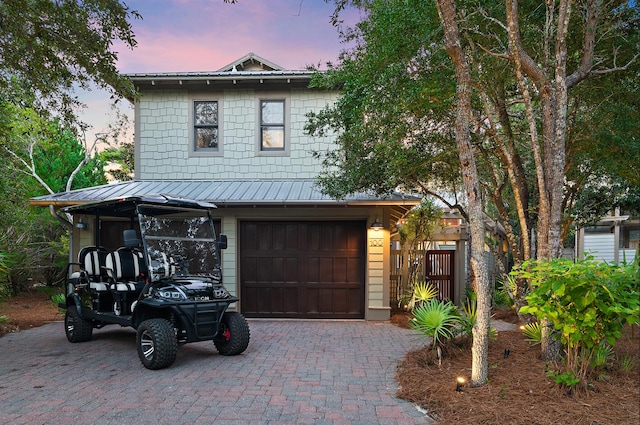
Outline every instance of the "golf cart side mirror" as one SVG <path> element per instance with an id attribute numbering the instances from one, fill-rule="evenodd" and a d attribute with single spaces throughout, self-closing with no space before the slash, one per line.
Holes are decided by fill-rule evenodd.
<path id="1" fill-rule="evenodd" d="M 218 247 L 220 250 L 227 249 L 227 236 L 223 234 L 220 234 L 218 238 Z"/>

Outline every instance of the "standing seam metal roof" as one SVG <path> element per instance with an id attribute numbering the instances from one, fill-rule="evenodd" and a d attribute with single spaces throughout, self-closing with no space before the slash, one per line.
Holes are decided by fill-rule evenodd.
<path id="1" fill-rule="evenodd" d="M 417 205 L 420 201 L 420 197 L 398 193 L 393 193 L 383 197 L 368 193 L 358 193 L 339 200 L 321 193 L 314 179 L 306 180 L 232 180 L 212 181 L 190 180 L 165 180 L 131 181 L 100 186 L 32 198 L 29 202 L 33 205 L 45 206 L 52 205 L 70 205 L 128 196 L 157 195 L 161 194 L 212 202 L 220 206 L 275 205 L 343 205 L 347 204 L 390 205 Z"/>

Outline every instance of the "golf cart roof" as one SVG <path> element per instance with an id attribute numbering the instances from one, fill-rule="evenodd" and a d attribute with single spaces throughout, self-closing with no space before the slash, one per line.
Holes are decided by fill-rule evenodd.
<path id="1" fill-rule="evenodd" d="M 135 214 L 138 205 L 142 205 L 150 207 L 159 207 L 156 213 L 161 214 L 167 212 L 166 208 L 170 207 L 175 213 L 175 209 L 192 210 L 194 209 L 203 210 L 213 209 L 217 207 L 211 203 L 189 199 L 173 197 L 165 195 L 149 195 L 145 196 L 133 196 L 117 198 L 71 206 L 62 209 L 63 213 L 118 217 L 129 217 Z"/>

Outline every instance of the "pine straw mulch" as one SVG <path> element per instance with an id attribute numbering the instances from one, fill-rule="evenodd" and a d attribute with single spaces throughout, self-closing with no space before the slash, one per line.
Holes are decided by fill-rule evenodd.
<path id="1" fill-rule="evenodd" d="M 64 316 L 59 311 L 50 298 L 45 292 L 34 290 L 25 292 L 0 302 L 0 317 L 3 316 L 8 320 L 0 322 L 0 338 L 8 333 L 17 332 L 31 328 L 40 326 L 47 323 L 64 320 Z"/>
<path id="2" fill-rule="evenodd" d="M 456 377 L 461 376 L 470 379 L 471 369 L 471 352 L 469 342 L 459 342 L 444 350 L 442 365 L 438 367 L 434 351 L 426 348 L 407 353 L 399 366 L 396 378 L 400 387 L 397 395 L 424 408 L 440 424 L 591 424 L 640 424 L 640 330 L 636 327 L 632 333 L 629 327 L 616 346 L 616 356 L 609 367 L 591 381 L 588 389 L 569 395 L 545 375 L 546 364 L 540 357 L 540 346 L 530 347 L 520 331 L 499 331 L 497 340 L 491 341 L 489 352 L 489 383 L 479 388 L 464 387 L 462 392 L 456 392 Z M 626 355 L 635 359 L 635 366 L 629 371 L 619 367 L 619 360 Z M 391 323 L 406 324 L 406 317 L 395 316 Z M 511 315 L 507 314 L 500 318 L 505 321 L 518 321 Z M 505 349 L 509 349 L 509 355 L 505 358 Z"/>

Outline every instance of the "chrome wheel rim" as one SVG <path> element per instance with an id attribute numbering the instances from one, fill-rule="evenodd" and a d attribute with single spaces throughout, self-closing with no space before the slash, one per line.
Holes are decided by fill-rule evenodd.
<path id="1" fill-rule="evenodd" d="M 144 331 L 141 336 L 140 341 L 140 345 L 142 352 L 144 356 L 147 360 L 151 360 L 153 358 L 154 350 L 154 342 L 152 337 L 148 331 Z"/>

